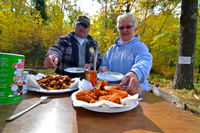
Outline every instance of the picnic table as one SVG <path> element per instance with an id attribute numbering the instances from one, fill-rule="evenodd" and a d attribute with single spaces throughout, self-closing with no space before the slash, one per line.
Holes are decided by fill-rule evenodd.
<path id="1" fill-rule="evenodd" d="M 104 113 L 93 111 L 80 107 L 74 107 L 72 102 L 71 95 L 75 91 L 58 94 L 46 94 L 30 91 L 23 95 L 22 100 L 19 102 L 7 105 L 0 105 L 0 132 L 5 133 L 72 133 L 133 133 L 131 132 L 138 133 L 148 132 L 171 133 L 191 133 L 198 133 L 200 130 L 200 120 L 189 112 L 178 108 L 154 94 L 144 90 L 138 87 L 137 92 L 142 99 L 136 107 L 128 111 L 116 113 Z M 19 117 L 11 121 L 6 121 L 6 117 L 7 118 L 29 107 L 34 104 L 39 100 L 41 96 L 52 96 L 52 99 L 45 103 L 41 104 Z"/>

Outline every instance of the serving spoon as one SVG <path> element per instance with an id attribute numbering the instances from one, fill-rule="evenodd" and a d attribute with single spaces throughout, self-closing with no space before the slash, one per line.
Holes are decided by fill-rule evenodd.
<path id="1" fill-rule="evenodd" d="M 12 116 L 6 119 L 8 121 L 12 120 L 18 117 L 27 112 L 33 108 L 38 105 L 46 99 L 49 97 L 47 96 L 43 96 L 39 99 L 41 100 L 39 101 L 30 107 Z"/>

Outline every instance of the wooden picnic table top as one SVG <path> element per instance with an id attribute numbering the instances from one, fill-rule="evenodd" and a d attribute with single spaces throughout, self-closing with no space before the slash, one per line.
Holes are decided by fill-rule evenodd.
<path id="1" fill-rule="evenodd" d="M 138 88 L 137 92 L 142 99 L 139 103 L 138 106 L 128 111 L 117 113 L 102 113 L 88 110 L 84 108 L 80 107 L 74 107 L 72 101 L 71 94 L 75 91 L 58 94 L 46 94 L 30 91 L 23 95 L 22 100 L 19 102 L 7 105 L 0 105 L 0 132 L 7 133 L 42 133 L 46 132 L 51 133 L 133 133 L 131 132 L 138 133 L 148 132 L 173 133 L 171 132 L 177 133 L 181 132 L 188 133 L 198 133 L 200 130 L 200 120 L 189 112 L 178 108 L 154 94 L 144 90 L 140 88 Z M 38 101 L 39 101 L 40 97 L 46 95 L 54 97 L 48 102 L 44 104 L 41 104 L 29 111 L 23 115 L 11 121 L 6 121 L 6 117 L 7 118 L 31 106 Z"/>

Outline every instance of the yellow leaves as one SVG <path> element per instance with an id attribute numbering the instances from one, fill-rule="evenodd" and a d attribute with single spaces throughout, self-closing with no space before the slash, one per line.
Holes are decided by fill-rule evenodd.
<path id="1" fill-rule="evenodd" d="M 57 42 L 59 36 L 66 35 L 71 31 L 75 31 L 74 30 L 73 24 L 77 17 L 77 15 L 82 14 L 79 9 L 74 10 L 74 5 L 72 5 L 66 1 L 62 4 L 65 5 L 64 10 L 67 11 L 69 18 L 63 21 L 64 17 L 64 13 L 61 9 L 61 5 L 60 1 L 48 1 L 47 4 L 46 9 L 48 16 L 48 20 L 47 25 L 44 25 L 40 13 L 35 10 L 28 7 L 24 8 L 18 3 L 14 5 L 20 12 L 11 11 L 11 5 L 9 0 L 8 4 L 2 4 L 0 1 L 0 9 L 2 9 L 0 12 L 0 31 L 1 29 L 0 40 L 1 44 L 0 47 L 0 51 L 17 52 L 23 54 L 31 54 L 31 52 L 36 52 L 37 48 L 41 48 L 47 51 L 49 47 Z M 176 55 L 178 42 L 179 28 L 179 19 L 172 16 L 174 15 L 168 16 L 169 12 L 160 12 L 158 16 L 149 11 L 148 4 L 147 6 L 146 0 L 142 0 L 138 1 L 131 0 L 127 2 L 133 2 L 132 8 L 131 12 L 135 14 L 138 18 L 139 22 L 138 27 L 136 34 L 140 35 L 140 41 L 145 43 L 153 56 L 153 69 L 159 72 L 163 71 L 170 76 L 174 74 L 174 64 L 176 64 Z M 114 6 L 106 11 L 102 9 L 98 15 L 94 15 L 92 19 L 93 23 L 91 25 L 89 34 L 98 42 L 102 56 L 103 56 L 109 47 L 114 44 L 115 39 L 119 36 L 116 27 L 116 20 L 118 15 L 124 13 L 121 11 L 127 9 L 127 4 L 124 6 L 125 0 L 121 0 L 117 2 L 121 3 Z M 197 48 L 199 47 L 198 42 L 197 38 Z M 154 0 L 149 0 L 150 4 Z M 196 69 L 195 71 L 197 74 L 198 72 Z M 166 10 L 170 10 L 167 7 Z M 123 5 L 122 8 L 119 7 Z M 199 32 L 200 30 L 196 30 Z"/>
<path id="2" fill-rule="evenodd" d="M 0 27 L 1 31 L 0 38 L 1 43 L 0 50 L 1 51 L 24 54 L 30 54 L 35 51 L 41 50 L 41 48 L 43 48 L 48 49 L 51 45 L 55 44 L 58 39 L 59 36 L 63 35 L 63 30 L 62 30 L 64 14 L 59 10 L 58 9 L 57 16 L 53 16 L 55 21 L 52 21 L 49 25 L 45 25 L 43 24 L 43 20 L 39 12 L 33 9 L 28 8 L 23 8 L 23 12 L 18 13 L 20 12 L 11 11 L 11 6 L 8 4 L 3 5 L 0 2 L 0 6 L 3 10 L 0 11 Z M 21 9 L 17 7 L 16 7 L 16 9 Z M 18 4 L 21 8 L 20 4 Z M 59 7 L 56 8 L 59 9 Z"/>
<path id="3" fill-rule="evenodd" d="M 108 29 L 101 29 L 103 28 L 99 29 L 98 28 L 97 32 L 93 32 L 92 35 L 95 40 L 96 38 L 97 43 L 98 42 L 102 56 L 103 56 L 110 46 L 114 44 L 114 40 L 117 38 L 117 34 L 113 32 L 115 31 L 114 30 Z"/>
<path id="4" fill-rule="evenodd" d="M 114 9 L 114 13 L 116 13 L 120 11 L 120 8 L 116 8 L 118 9 Z"/>
<path id="5" fill-rule="evenodd" d="M 0 20 L 6 19 L 5 18 L 5 16 L 1 10 L 0 12 Z"/>

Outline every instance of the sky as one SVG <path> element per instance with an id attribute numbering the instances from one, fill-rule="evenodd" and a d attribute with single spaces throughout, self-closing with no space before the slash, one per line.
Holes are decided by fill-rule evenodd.
<path id="1" fill-rule="evenodd" d="M 101 7 L 101 5 L 95 0 L 91 1 L 93 0 L 78 0 L 78 4 L 77 2 L 78 6 L 80 6 L 81 10 L 86 12 L 90 14 L 88 15 L 94 16 L 92 15 L 97 14 L 96 11 L 100 11 Z M 74 0 L 71 0 L 72 4 Z"/>

